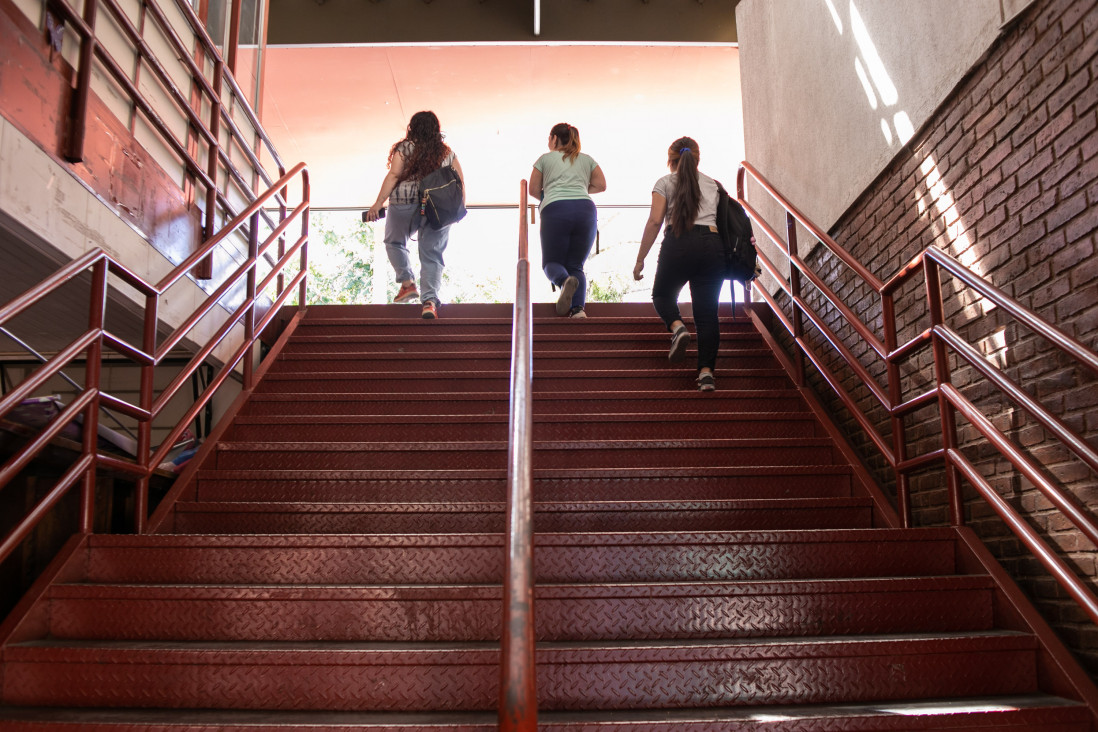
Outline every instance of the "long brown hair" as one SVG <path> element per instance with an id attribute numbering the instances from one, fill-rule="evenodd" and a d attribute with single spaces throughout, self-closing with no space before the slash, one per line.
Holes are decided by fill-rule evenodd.
<path id="1" fill-rule="evenodd" d="M 550 135 L 556 139 L 559 146 L 558 149 L 570 162 L 574 163 L 579 154 L 581 149 L 580 136 L 577 128 L 566 123 L 558 123 L 551 130 Z"/>
<path id="2" fill-rule="evenodd" d="M 683 136 L 674 141 L 668 149 L 668 167 L 677 174 L 677 183 L 673 194 L 668 202 L 670 225 L 675 236 L 680 237 L 693 226 L 696 219 L 701 197 L 698 166 L 700 155 L 697 142 L 691 138 Z"/>
<path id="3" fill-rule="evenodd" d="M 410 157 L 406 159 L 399 181 L 412 180 L 418 181 L 428 174 L 439 168 L 451 149 L 443 141 L 439 120 L 432 111 L 421 111 L 414 114 L 407 125 L 406 136 L 391 147 L 388 159 L 388 166 L 391 167 L 394 155 L 404 143 L 411 142 L 414 146 Z"/>

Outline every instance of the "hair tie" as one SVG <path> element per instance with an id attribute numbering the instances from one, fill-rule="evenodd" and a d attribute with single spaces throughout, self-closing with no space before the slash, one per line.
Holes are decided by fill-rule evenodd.
<path id="1" fill-rule="evenodd" d="M 679 151 L 680 155 L 681 155 L 687 152 L 689 152 L 692 150 L 688 147 L 683 147 L 682 149 L 681 147 Z"/>

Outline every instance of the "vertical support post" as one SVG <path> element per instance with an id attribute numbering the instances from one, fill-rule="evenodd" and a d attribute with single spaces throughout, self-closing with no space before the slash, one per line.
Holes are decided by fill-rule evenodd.
<path id="1" fill-rule="evenodd" d="M 306 276 L 300 279 L 298 303 L 299 310 L 303 310 L 306 306 L 307 284 L 308 279 L 307 273 L 309 223 L 311 208 L 307 206 L 301 213 L 301 235 L 304 240 L 300 250 L 300 270 L 306 272 Z M 311 192 L 309 183 L 308 170 L 304 169 L 301 174 L 302 186 L 302 201 L 306 203 L 310 201 Z"/>
<path id="2" fill-rule="evenodd" d="M 206 191 L 205 211 L 202 244 L 214 237 L 217 218 L 217 183 L 220 164 L 220 134 L 222 111 L 221 97 L 223 86 L 224 62 L 215 54 L 213 78 L 211 82 L 213 96 L 210 101 L 210 114 L 209 129 L 212 142 L 207 153 L 207 174 L 215 185 Z M 213 275 L 212 253 L 199 262 L 194 271 L 195 279 L 210 279 Z"/>
<path id="3" fill-rule="evenodd" d="M 76 163 L 83 162 L 91 81 L 97 42 L 95 26 L 98 4 L 98 0 L 84 0 L 83 19 L 89 30 L 89 36 L 81 38 L 81 47 L 79 57 L 79 65 L 70 116 L 71 125 L 69 143 L 65 157 L 68 162 Z"/>
<path id="4" fill-rule="evenodd" d="M 947 487 L 950 505 L 951 525 L 960 526 L 964 524 L 964 509 L 960 486 L 960 475 L 953 462 L 952 453 L 957 447 L 955 411 L 942 386 L 951 384 L 951 373 L 945 343 L 936 331 L 944 326 L 944 319 L 939 268 L 931 258 L 924 256 L 923 261 L 932 333 L 932 345 L 941 424 Z"/>
<path id="5" fill-rule="evenodd" d="M 250 390 L 254 385 L 254 357 L 253 348 L 255 337 L 256 283 L 257 279 L 256 274 L 258 258 L 259 216 L 258 210 L 249 219 L 248 258 L 249 268 L 246 278 L 246 299 L 249 304 L 244 317 L 244 340 L 249 345 L 243 361 L 243 390 Z"/>
<path id="6" fill-rule="evenodd" d="M 152 453 L 151 438 L 153 423 L 157 415 L 152 414 L 154 401 L 155 371 L 157 364 L 157 333 L 159 294 L 152 293 L 146 295 L 142 342 L 142 350 L 151 361 L 142 365 L 140 371 L 139 406 L 148 416 L 139 422 L 137 437 L 137 460 L 145 469 L 142 476 L 135 486 L 134 519 L 134 531 L 138 534 L 144 533 L 147 527 L 148 511 L 148 491 L 149 477 L 156 466 L 148 463 Z"/>
<path id="7" fill-rule="evenodd" d="M 886 361 L 891 429 L 892 435 L 894 467 L 898 507 L 902 528 L 909 528 L 911 524 L 910 488 L 907 473 L 899 468 L 899 464 L 907 460 L 906 429 L 903 416 L 896 414 L 895 409 L 902 401 L 901 375 L 899 365 L 892 356 L 897 346 L 894 297 L 892 292 L 881 294 L 881 299 L 885 349 L 888 354 Z"/>
<path id="8" fill-rule="evenodd" d="M 235 76 L 237 73 L 237 59 L 239 40 L 242 9 L 242 0 L 231 0 L 230 11 L 229 36 L 227 43 L 226 61 L 231 73 Z"/>
<path id="9" fill-rule="evenodd" d="M 801 280 L 799 267 L 796 262 L 798 247 L 796 225 L 796 221 L 792 213 L 786 212 L 787 223 L 786 251 L 789 264 L 790 295 L 792 302 L 792 318 L 793 334 L 797 347 L 793 355 L 795 371 L 795 382 L 798 387 L 802 387 L 806 384 L 803 337 L 804 333 L 803 325 Z"/>
<path id="10" fill-rule="evenodd" d="M 80 504 L 79 532 L 87 534 L 94 530 L 94 511 L 98 458 L 98 428 L 99 420 L 103 331 L 105 318 L 108 264 L 106 257 L 99 257 L 93 268 L 89 310 L 89 330 L 98 335 L 87 347 L 84 390 L 93 392 L 95 396 L 88 404 L 84 411 L 83 424 L 82 455 L 91 457 L 91 461 L 83 477 Z"/>

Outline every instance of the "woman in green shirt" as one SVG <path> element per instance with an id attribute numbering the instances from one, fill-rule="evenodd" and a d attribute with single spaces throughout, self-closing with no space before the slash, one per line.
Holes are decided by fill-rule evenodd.
<path id="1" fill-rule="evenodd" d="M 580 151 L 580 137 L 577 128 L 566 123 L 559 123 L 551 129 L 548 141 L 549 150 L 535 162 L 530 178 L 529 192 L 533 197 L 540 200 L 542 259 L 543 272 L 560 290 L 555 310 L 558 315 L 585 319 L 586 279 L 583 266 L 593 246 L 597 230 L 597 213 L 590 194 L 605 191 L 606 183 L 602 170 L 592 157 Z"/>

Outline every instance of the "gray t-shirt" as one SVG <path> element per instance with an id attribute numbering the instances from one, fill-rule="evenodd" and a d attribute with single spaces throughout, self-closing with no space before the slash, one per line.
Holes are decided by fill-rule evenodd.
<path id="1" fill-rule="evenodd" d="M 543 194 L 540 209 L 557 200 L 591 199 L 588 192 L 591 174 L 598 164 L 590 155 L 580 152 L 574 161 L 567 160 L 561 151 L 555 150 L 544 154 L 534 163 L 534 168 L 542 173 L 542 188 Z"/>
<path id="2" fill-rule="evenodd" d="M 694 225 L 715 226 L 718 197 L 718 191 L 716 181 L 699 171 L 700 197 L 699 207 Z M 660 178 L 654 185 L 653 192 L 659 194 L 669 201 L 674 193 L 678 178 L 677 173 L 671 173 Z M 666 218 L 670 220 L 670 202 Z"/>
<path id="3" fill-rule="evenodd" d="M 406 179 L 398 183 L 389 196 L 389 203 L 394 205 L 419 203 L 419 180 Z M 405 140 L 397 150 L 404 159 L 405 166 L 407 166 L 414 150 L 414 143 Z M 440 166 L 451 165 L 456 156 L 452 150 L 444 159 Z"/>

